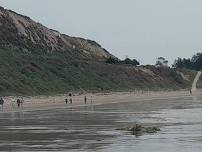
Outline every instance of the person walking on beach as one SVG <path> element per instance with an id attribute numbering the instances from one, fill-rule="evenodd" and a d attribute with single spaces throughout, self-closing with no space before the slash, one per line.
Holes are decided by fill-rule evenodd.
<path id="1" fill-rule="evenodd" d="M 68 95 L 66 93 L 65 98 L 65 102 L 67 105 L 68 101 Z"/>
<path id="2" fill-rule="evenodd" d="M 4 101 L 2 97 L 0 99 L 0 104 L 3 112 L 3 109 Z"/>
<path id="3" fill-rule="evenodd" d="M 67 105 L 68 101 L 68 98 L 65 98 L 65 102 Z"/>
<path id="4" fill-rule="evenodd" d="M 70 98 L 70 104 L 74 103 L 73 102 L 72 98 Z"/>
<path id="5" fill-rule="evenodd" d="M 69 101 L 70 99 L 70 103 L 71 105 L 73 101 L 72 98 L 72 93 L 69 93 L 69 99 L 70 97 Z"/>
<path id="6" fill-rule="evenodd" d="M 86 105 L 87 103 L 87 97 L 85 95 L 84 101 Z"/>
<path id="7" fill-rule="evenodd" d="M 91 94 L 91 104 L 93 103 L 93 99 L 92 98 L 93 98 Z"/>
<path id="8" fill-rule="evenodd" d="M 192 90 L 190 88 L 190 93 L 192 96 Z"/>
<path id="9" fill-rule="evenodd" d="M 20 107 L 20 102 L 21 102 L 19 98 L 17 100 L 17 105 L 19 109 Z"/>

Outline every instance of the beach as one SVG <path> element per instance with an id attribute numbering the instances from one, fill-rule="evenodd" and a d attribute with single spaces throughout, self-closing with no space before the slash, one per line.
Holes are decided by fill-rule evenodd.
<path id="1" fill-rule="evenodd" d="M 126 151 L 131 152 L 135 151 L 142 152 L 148 151 L 153 152 L 167 152 L 176 151 L 180 152 L 201 151 L 201 147 L 202 125 L 201 121 L 202 111 L 202 96 L 199 94 L 190 95 L 188 91 L 151 93 L 139 95 L 131 93 L 123 93 L 100 94 L 94 95 L 96 100 L 92 104 L 89 102 L 84 106 L 84 94 L 79 96 L 74 96 L 72 105 L 66 104 L 63 100 L 63 96 L 47 97 L 42 96 L 38 97 L 25 98 L 24 109 L 14 110 L 14 112 L 4 112 L 0 114 L 0 143 L 1 151 L 68 151 L 72 152 L 83 151 L 90 152 L 94 151 L 99 152 L 121 152 Z M 144 134 L 135 136 L 128 132 L 118 130 L 135 124 L 140 124 L 147 127 L 154 126 L 162 130 L 154 134 Z M 54 100 L 60 99 L 62 100 L 55 103 Z M 28 103 L 31 101 L 36 101 L 35 104 Z"/>
<path id="2" fill-rule="evenodd" d="M 128 92 L 112 92 L 106 93 L 82 94 L 74 93 L 72 97 L 73 103 L 71 104 L 67 103 L 66 105 L 65 100 L 66 98 L 70 99 L 67 94 L 62 95 L 48 96 L 43 96 L 23 97 L 23 104 L 18 109 L 16 99 L 17 101 L 18 97 L 12 96 L 4 97 L 4 104 L 3 111 L 0 112 L 24 111 L 41 110 L 47 109 L 62 108 L 68 108 L 72 107 L 81 106 L 96 105 L 113 103 L 130 102 L 134 102 L 138 100 L 143 100 L 141 101 L 147 100 L 160 99 L 175 98 L 187 96 L 190 96 L 190 92 L 187 90 L 182 90 L 180 91 L 162 91 L 154 92 L 150 91 L 146 92 L 145 91 L 133 92 L 134 91 Z M 85 95 L 87 98 L 87 103 L 86 105 L 84 101 Z M 200 90 L 194 92 L 194 94 L 200 94 Z M 16 102 L 11 102 L 14 101 Z"/>

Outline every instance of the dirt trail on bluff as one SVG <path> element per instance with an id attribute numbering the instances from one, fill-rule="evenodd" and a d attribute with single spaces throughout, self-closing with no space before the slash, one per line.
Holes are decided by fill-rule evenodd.
<path id="1" fill-rule="evenodd" d="M 193 82 L 192 87 L 192 92 L 195 92 L 197 89 L 196 84 L 197 86 L 197 83 L 202 73 L 201 71 L 199 71 L 196 76 Z"/>

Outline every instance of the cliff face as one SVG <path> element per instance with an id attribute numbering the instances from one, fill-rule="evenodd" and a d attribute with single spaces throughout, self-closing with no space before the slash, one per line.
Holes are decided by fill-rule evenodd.
<path id="1" fill-rule="evenodd" d="M 99 44 L 94 41 L 88 40 L 82 38 L 72 37 L 59 33 L 58 31 L 52 30 L 34 21 L 28 17 L 21 15 L 9 10 L 3 9 L 5 8 L 0 7 L 0 48 L 19 48 L 30 53 L 33 49 L 44 50 L 47 52 L 60 51 L 64 51 L 68 50 L 76 53 L 78 57 L 87 59 L 100 60 L 105 60 L 112 55 L 103 48 Z"/>
<path id="2" fill-rule="evenodd" d="M 142 66 L 136 67 L 131 65 L 107 64 L 103 61 L 110 57 L 114 57 L 96 42 L 91 40 L 87 40 L 82 38 L 72 37 L 62 34 L 57 31 L 49 29 L 39 23 L 37 23 L 28 17 L 21 15 L 9 10 L 0 7 L 0 94 L 26 94 L 30 95 L 41 94 L 63 93 L 70 90 L 87 90 L 102 91 L 111 90 L 115 91 L 142 90 L 166 90 L 187 88 L 191 86 L 192 80 L 182 74 L 173 69 L 167 68 L 159 68 L 152 66 Z"/>

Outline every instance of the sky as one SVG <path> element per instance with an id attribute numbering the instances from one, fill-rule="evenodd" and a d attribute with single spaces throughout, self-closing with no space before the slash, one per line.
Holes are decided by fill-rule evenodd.
<path id="1" fill-rule="evenodd" d="M 76 36 L 94 40 L 99 43 L 110 52 L 121 59 L 128 57 L 137 59 L 142 64 L 155 64 L 156 58 L 162 56 L 167 59 L 171 65 L 177 57 L 190 57 L 197 52 L 202 52 L 202 0 L 0 0 L 0 6 L 10 9 L 19 13 L 30 17 L 34 20 L 41 23 L 49 28 L 54 29 L 71 36 Z"/>

